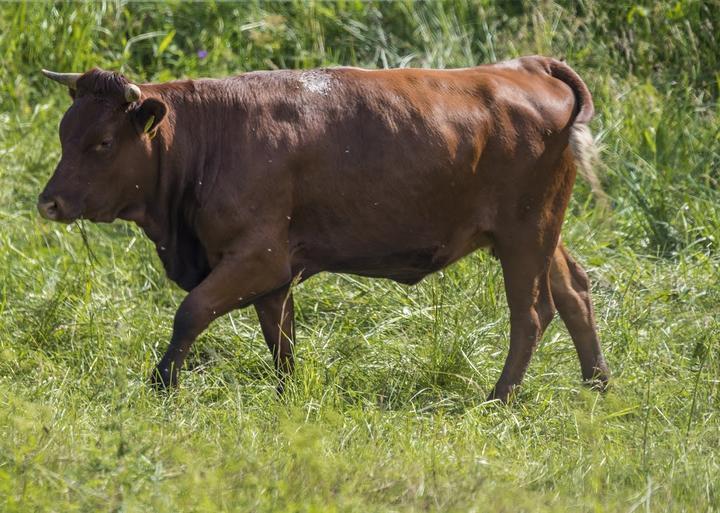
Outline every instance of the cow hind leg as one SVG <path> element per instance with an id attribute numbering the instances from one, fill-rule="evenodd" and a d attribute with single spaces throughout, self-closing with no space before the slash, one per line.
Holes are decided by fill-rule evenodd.
<path id="1" fill-rule="evenodd" d="M 587 275 L 582 267 L 574 261 L 562 244 L 557 245 L 551 265 L 550 276 L 552 296 L 559 313 L 569 332 L 574 343 L 580 361 L 582 374 L 584 381 L 593 387 L 603 390 L 607 387 L 610 373 L 602 353 L 596 328 Z"/>
<path id="2" fill-rule="evenodd" d="M 511 394 L 521 382 L 540 338 L 553 317 L 554 309 L 549 282 L 549 258 L 539 247 L 534 251 L 521 250 L 509 251 L 499 249 L 498 254 L 502 265 L 507 299 L 510 311 L 511 328 L 510 333 L 510 348 L 500 377 L 487 400 L 497 399 L 503 402 L 507 402 Z"/>
<path id="3" fill-rule="evenodd" d="M 287 285 L 256 300 L 254 304 L 265 340 L 271 352 L 278 379 L 277 393 L 282 394 L 285 387 L 285 381 L 292 373 L 294 366 L 293 350 L 295 337 L 293 297 Z"/>

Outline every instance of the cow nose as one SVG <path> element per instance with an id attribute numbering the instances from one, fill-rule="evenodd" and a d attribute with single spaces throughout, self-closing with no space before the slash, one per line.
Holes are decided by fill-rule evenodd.
<path id="1" fill-rule="evenodd" d="M 50 220 L 57 220 L 59 216 L 59 211 L 58 202 L 54 199 L 46 199 L 41 195 L 38 200 L 37 207 L 40 214 L 44 218 Z"/>

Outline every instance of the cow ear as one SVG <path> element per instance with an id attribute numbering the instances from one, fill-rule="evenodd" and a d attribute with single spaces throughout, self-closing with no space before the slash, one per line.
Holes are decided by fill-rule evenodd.
<path id="1" fill-rule="evenodd" d="M 153 98 L 148 98 L 141 103 L 132 113 L 135 126 L 140 134 L 145 133 L 153 137 L 156 129 L 165 118 L 167 111 L 167 106 L 160 100 Z"/>

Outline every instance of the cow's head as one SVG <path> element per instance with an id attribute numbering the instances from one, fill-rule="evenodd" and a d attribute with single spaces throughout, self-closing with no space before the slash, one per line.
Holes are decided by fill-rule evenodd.
<path id="1" fill-rule="evenodd" d="M 167 112 L 167 106 L 156 98 L 143 98 L 142 89 L 118 74 L 94 69 L 86 73 L 56 73 L 43 70 L 44 76 L 68 86 L 73 102 L 60 123 L 61 159 L 52 177 L 38 198 L 38 209 L 43 218 L 68 223 L 80 218 L 101 222 L 110 222 L 119 217 L 130 218 L 132 210 L 141 209 L 154 185 L 153 146 L 151 140 Z"/>

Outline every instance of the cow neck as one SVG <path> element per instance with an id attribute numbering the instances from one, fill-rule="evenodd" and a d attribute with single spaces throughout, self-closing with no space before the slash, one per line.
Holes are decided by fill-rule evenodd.
<path id="1" fill-rule="evenodd" d="M 169 278 L 186 290 L 190 290 L 199 284 L 210 272 L 206 251 L 198 237 L 195 228 L 195 219 L 201 200 L 197 186 L 202 184 L 202 162 L 198 161 L 199 156 L 205 153 L 201 147 L 203 138 L 194 133 L 198 128 L 196 123 L 182 123 L 183 113 L 178 111 L 184 107 L 175 100 L 172 104 L 166 100 L 170 108 L 168 124 L 161 130 L 153 141 L 154 151 L 157 156 L 157 174 L 156 193 L 153 203 L 147 210 L 148 218 L 143 229 L 156 246 L 157 251 Z"/>

